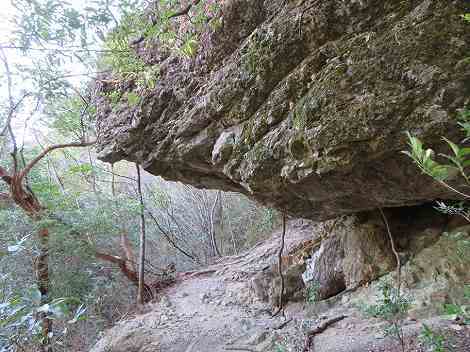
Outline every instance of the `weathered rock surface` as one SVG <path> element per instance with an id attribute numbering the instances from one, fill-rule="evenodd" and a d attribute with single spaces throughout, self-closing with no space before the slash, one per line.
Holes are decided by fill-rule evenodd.
<path id="1" fill-rule="evenodd" d="M 349 216 L 339 220 L 330 221 L 330 230 L 322 241 L 317 251 L 313 252 L 311 258 L 307 260 L 307 266 L 303 276 L 304 281 L 316 290 L 316 299 L 321 300 L 335 295 L 347 289 L 351 290 L 376 279 L 392 270 L 396 266 L 396 261 L 390 248 L 390 243 L 384 225 L 371 219 L 362 222 L 355 216 Z"/>
<path id="2" fill-rule="evenodd" d="M 223 27 L 209 35 L 210 43 L 192 60 L 162 54 L 154 47 L 138 51 L 150 62 L 160 64 L 160 77 L 154 90 L 145 93 L 137 106 L 129 107 L 125 96 L 114 106 L 103 96 L 98 98 L 98 148 L 101 159 L 112 162 L 123 159 L 139 162 L 151 173 L 197 186 L 238 191 L 299 217 L 322 219 L 373 208 L 415 204 L 446 195 L 444 190 L 423 179 L 415 167 L 400 151 L 406 148 L 405 131 L 410 131 L 437 148 L 442 135 L 455 136 L 456 111 L 468 103 L 470 92 L 470 62 L 464 59 L 469 55 L 470 29 L 459 15 L 468 10 L 468 0 L 353 1 L 333 0 L 286 1 L 282 0 L 225 0 Z M 134 88 L 132 81 L 117 87 L 107 82 L 99 88 L 105 93 L 117 88 L 128 91 Z"/>

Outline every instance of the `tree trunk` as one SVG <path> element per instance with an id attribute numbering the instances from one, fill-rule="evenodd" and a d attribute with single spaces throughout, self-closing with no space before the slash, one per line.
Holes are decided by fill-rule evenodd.
<path id="1" fill-rule="evenodd" d="M 50 286 L 49 267 L 49 229 L 43 228 L 38 232 L 39 253 L 34 260 L 34 270 L 36 278 L 36 284 L 41 296 L 40 304 L 44 305 L 50 302 L 49 291 Z M 16 204 L 22 208 L 25 212 L 33 221 L 38 222 L 43 219 L 43 208 L 34 194 L 30 191 L 24 188 L 20 178 L 15 175 L 11 178 L 10 187 L 11 195 Z M 40 352 L 51 352 L 52 348 L 50 338 L 52 331 L 52 322 L 47 312 L 39 312 L 36 318 L 41 321 L 43 337 L 40 348 Z"/>
<path id="2" fill-rule="evenodd" d="M 220 257 L 221 255 L 220 251 L 218 247 L 216 236 L 216 222 L 220 224 L 221 221 L 220 216 L 221 214 L 216 214 L 217 206 L 218 206 L 220 201 L 221 201 L 221 191 L 218 191 L 212 207 L 212 210 L 210 216 L 210 228 L 211 244 L 214 255 Z M 216 215 L 220 215 L 219 216 L 216 220 Z"/>
<path id="3" fill-rule="evenodd" d="M 39 230 L 39 253 L 35 260 L 36 266 L 36 282 L 38 289 L 41 294 L 41 305 L 44 305 L 50 302 L 49 291 L 50 287 L 49 266 L 49 230 L 46 228 Z M 42 323 L 42 331 L 43 339 L 40 348 L 41 352 L 49 352 L 53 350 L 50 342 L 50 334 L 52 331 L 52 322 L 47 312 L 40 312 L 37 317 Z"/>
<path id="4" fill-rule="evenodd" d="M 18 152 L 11 126 L 11 118 L 7 123 L 6 127 L 10 132 L 14 146 L 12 154 L 13 162 L 13 171 L 10 175 L 3 167 L 0 167 L 0 178 L 9 186 L 10 192 L 10 196 L 17 205 L 36 223 L 40 222 L 44 217 L 44 209 L 40 202 L 28 185 L 27 180 L 28 175 L 32 168 L 51 152 L 55 150 L 70 147 L 81 147 L 90 146 L 96 142 L 84 142 L 52 145 L 44 149 L 33 159 L 27 164 L 25 164 L 22 170 L 18 170 L 17 156 Z M 48 304 L 50 300 L 49 291 L 50 286 L 49 267 L 49 228 L 43 228 L 38 232 L 39 248 L 39 253 L 34 262 L 35 266 L 33 269 L 36 274 L 36 285 L 41 294 L 41 305 Z M 40 352 L 50 352 L 53 350 L 50 339 L 52 331 L 52 321 L 47 312 L 42 312 L 38 314 L 37 318 L 41 320 L 43 338 L 40 348 Z M 14 112 L 11 100 L 11 91 L 10 94 L 10 113 Z M 7 76 L 10 77 L 7 63 L 4 59 L 7 71 Z M 11 88 L 11 82 L 7 85 Z M 26 185 L 23 184 L 26 179 Z"/>
<path id="5" fill-rule="evenodd" d="M 140 211 L 140 216 L 141 220 L 140 225 L 140 238 L 139 261 L 139 274 L 138 287 L 137 304 L 144 304 L 145 300 L 144 301 L 145 279 L 144 275 L 145 267 L 145 249 L 146 233 L 145 222 L 144 203 L 142 191 L 140 166 L 136 163 L 137 175 L 137 182 L 139 199 L 141 208 Z"/>

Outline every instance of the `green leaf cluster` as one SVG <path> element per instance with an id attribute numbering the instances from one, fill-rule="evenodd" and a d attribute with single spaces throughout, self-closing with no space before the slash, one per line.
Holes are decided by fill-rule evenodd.
<path id="1" fill-rule="evenodd" d="M 8 297 L 0 304 L 0 349 L 8 350 L 8 346 L 17 344 L 21 345 L 31 340 L 39 341 L 43 339 L 40 321 L 38 318 L 38 313 L 44 313 L 52 320 L 65 322 L 68 326 L 82 320 L 86 319 L 86 307 L 75 298 L 57 298 L 44 305 L 41 300 L 41 294 L 36 288 L 32 288 L 20 294 L 15 294 Z"/>
<path id="2" fill-rule="evenodd" d="M 459 145 L 444 137 L 442 138 L 450 148 L 451 154 L 439 154 L 443 159 L 447 159 L 447 163 L 436 161 L 436 155 L 433 150 L 424 148 L 422 141 L 418 138 L 407 133 L 408 138 L 409 150 L 403 152 L 407 155 L 415 162 L 422 171 L 435 179 L 439 181 L 444 181 L 459 175 L 463 177 L 467 183 L 470 183 L 466 170 L 470 165 L 470 148 L 463 145 Z M 459 125 L 466 136 L 465 142 L 470 136 L 470 111 L 466 109 L 459 114 Z"/>
<path id="3" fill-rule="evenodd" d="M 380 292 L 380 296 L 379 296 L 376 304 L 370 305 L 366 307 L 366 313 L 371 316 L 388 320 L 393 320 L 406 314 L 411 306 L 411 300 L 402 294 L 394 287 L 390 283 L 386 281 L 382 281 L 379 286 Z"/>

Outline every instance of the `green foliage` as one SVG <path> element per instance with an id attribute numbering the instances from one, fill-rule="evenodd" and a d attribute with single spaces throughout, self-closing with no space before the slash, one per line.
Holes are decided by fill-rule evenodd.
<path id="1" fill-rule="evenodd" d="M 83 164 L 73 165 L 68 168 L 68 172 L 72 175 L 78 174 L 83 176 L 90 175 L 93 171 L 93 166 L 89 163 L 81 163 Z"/>
<path id="2" fill-rule="evenodd" d="M 137 87 L 140 88 L 146 88 L 151 89 L 155 88 L 158 79 L 160 74 L 160 66 L 158 65 L 153 65 L 149 66 L 146 66 L 145 70 L 141 72 L 136 81 Z"/>
<path id="3" fill-rule="evenodd" d="M 140 96 L 133 92 L 128 92 L 126 95 L 128 105 L 132 107 L 133 107 L 139 104 L 141 98 L 140 97 Z"/>
<path id="4" fill-rule="evenodd" d="M 5 298 L 0 305 L 0 345 L 0 349 L 7 351 L 10 345 L 23 346 L 33 343 L 36 343 L 43 339 L 38 313 L 43 313 L 48 315 L 51 320 L 64 322 L 67 325 L 74 324 L 86 318 L 86 309 L 76 298 L 57 298 L 46 304 L 41 304 L 41 294 L 37 289 L 33 288 L 21 294 L 15 294 Z M 53 342 L 59 336 L 53 336 Z M 66 332 L 66 329 L 61 332 Z"/>
<path id="5" fill-rule="evenodd" d="M 442 165 L 438 163 L 434 160 L 435 154 L 432 149 L 425 149 L 422 142 L 416 137 L 411 136 L 408 132 L 409 145 L 411 150 L 409 151 L 405 151 L 404 153 L 413 159 L 413 160 L 419 167 L 423 172 L 436 179 L 441 181 L 447 179 L 449 175 L 449 167 L 446 165 Z"/>
<path id="6" fill-rule="evenodd" d="M 461 17 L 462 19 L 468 23 L 470 23 L 470 13 L 464 13 L 466 14 L 462 14 Z"/>
<path id="7" fill-rule="evenodd" d="M 449 155 L 439 154 L 448 163 L 439 163 L 434 160 L 434 152 L 430 149 L 424 150 L 422 142 L 419 139 L 408 134 L 410 150 L 404 153 L 410 156 L 422 171 L 440 182 L 445 187 L 461 197 L 470 198 L 467 194 L 463 193 L 445 182 L 459 175 L 464 179 L 467 185 L 470 185 L 470 181 L 466 171 L 470 165 L 470 148 L 464 145 L 470 138 L 470 109 L 462 109 L 458 115 L 458 124 L 465 135 L 465 139 L 459 145 L 446 138 L 442 138 L 450 148 L 451 152 Z M 444 213 L 461 216 L 470 222 L 470 212 L 466 203 L 460 202 L 453 205 L 446 204 L 442 202 L 438 202 L 437 209 Z M 444 234 L 457 242 L 457 255 L 461 260 L 465 261 L 470 254 L 470 242 L 463 233 Z M 463 318 L 468 325 L 469 315 L 466 306 L 462 306 L 451 304 L 446 306 L 445 309 L 449 314 L 455 314 Z"/>
<path id="8" fill-rule="evenodd" d="M 455 318 L 459 318 L 462 319 L 463 323 L 466 325 L 470 325 L 470 305 L 462 305 L 456 304 L 452 303 L 454 304 L 445 304 L 444 307 L 443 306 L 445 314 L 452 316 L 455 320 Z M 470 285 L 466 285 L 464 294 L 464 298 L 470 303 Z"/>
<path id="9" fill-rule="evenodd" d="M 442 235 L 448 238 L 455 242 L 456 246 L 456 254 L 459 259 L 465 263 L 470 257 L 470 242 L 466 233 L 462 232 L 455 232 L 451 233 L 445 232 Z M 441 203 L 440 202 L 441 206 L 437 209 L 447 213 L 448 213 L 448 207 Z M 468 208 L 456 210 L 458 211 L 465 212 L 465 215 L 468 211 Z M 441 210 L 445 208 L 445 210 Z"/>
<path id="10" fill-rule="evenodd" d="M 198 51 L 199 43 L 195 37 L 193 36 L 184 41 L 184 42 L 180 48 L 180 52 L 185 56 L 189 58 L 192 58 L 196 56 Z"/>
<path id="11" fill-rule="evenodd" d="M 318 298 L 318 294 L 320 287 L 319 283 L 315 282 L 313 282 L 307 287 L 306 298 L 306 302 L 310 304 L 313 304 L 317 302 L 319 297 Z"/>
<path id="12" fill-rule="evenodd" d="M 211 28 L 214 17 L 217 21 L 218 16 L 210 16 L 220 13 L 220 4 L 214 1 L 202 2 L 192 6 L 189 21 L 185 18 L 180 21 L 171 18 L 180 7 L 181 3 L 171 0 L 161 0 L 154 5 L 159 9 L 154 11 L 150 17 L 142 10 L 143 6 L 135 6 L 134 10 L 126 11 L 120 20 L 119 26 L 109 33 L 105 41 L 106 50 L 103 63 L 110 68 L 121 80 L 135 80 L 139 88 L 154 88 L 159 69 L 158 65 L 147 65 L 134 49 L 130 48 L 130 43 L 143 41 L 147 44 L 158 43 L 161 51 L 178 53 L 187 58 L 193 58 L 197 56 L 202 34 L 207 28 Z"/>
<path id="13" fill-rule="evenodd" d="M 286 352 L 287 350 L 285 346 L 277 342 L 275 344 L 275 352 Z"/>
<path id="14" fill-rule="evenodd" d="M 446 304 L 444 307 L 445 313 L 449 315 L 453 315 L 464 318 L 464 324 L 469 325 L 470 325 L 470 312 L 469 312 L 467 307 L 465 306 L 454 304 Z"/>
<path id="15" fill-rule="evenodd" d="M 270 59 L 270 54 L 272 51 L 272 40 L 268 33 L 257 33 L 252 39 L 249 43 L 246 53 L 242 58 L 242 63 L 244 67 L 251 75 L 255 75 L 260 73 L 265 72 L 267 67 L 272 67 L 272 62 Z"/>
<path id="16" fill-rule="evenodd" d="M 74 95 L 70 97 L 62 97 L 49 102 L 46 111 L 50 116 L 52 121 L 49 127 L 55 131 L 60 135 L 67 138 L 73 137 L 79 140 L 83 139 L 85 135 L 89 134 L 94 128 L 95 113 L 96 109 L 81 97 L 77 95 Z"/>
<path id="17" fill-rule="evenodd" d="M 408 133 L 408 138 L 410 150 L 403 152 L 413 159 L 413 160 L 422 171 L 435 179 L 439 181 L 444 181 L 460 174 L 468 184 L 470 181 L 466 173 L 466 169 L 470 164 L 470 147 L 460 146 L 444 137 L 443 138 L 450 148 L 452 154 L 440 154 L 441 157 L 449 161 L 446 163 L 435 161 L 435 152 L 431 149 L 425 149 L 422 142 L 417 138 Z M 467 108 L 460 112 L 458 117 L 459 121 L 458 123 L 465 135 L 467 140 L 470 136 L 470 112 Z"/>
<path id="18" fill-rule="evenodd" d="M 403 352 L 404 350 L 404 345 L 403 322 L 406 315 L 411 306 L 411 298 L 406 297 L 388 282 L 386 281 L 380 281 L 380 293 L 376 304 L 367 306 L 365 308 L 366 313 L 371 316 L 384 319 L 388 324 L 384 330 L 385 335 L 396 339 L 400 344 Z"/>
<path id="19" fill-rule="evenodd" d="M 402 295 L 398 293 L 396 288 L 395 288 L 388 282 L 382 281 L 379 287 L 381 294 L 378 298 L 377 304 L 371 305 L 367 307 L 367 312 L 370 316 L 382 318 L 386 320 L 391 320 L 398 316 L 402 316 L 406 314 L 409 309 L 411 305 L 411 300 Z"/>
<path id="20" fill-rule="evenodd" d="M 114 73 L 118 75 L 123 79 L 135 79 L 137 75 L 138 75 L 145 70 L 145 63 L 129 46 L 129 42 L 147 28 L 148 24 L 143 20 L 140 12 L 126 13 L 121 20 L 120 25 L 111 32 L 108 35 L 105 42 L 105 47 L 107 50 L 104 57 L 104 63 L 112 69 Z"/>
<path id="21" fill-rule="evenodd" d="M 444 336 L 434 331 L 432 328 L 425 324 L 423 324 L 423 327 L 419 336 L 419 338 L 423 344 L 427 347 L 430 352 L 444 352 L 448 350 L 445 347 L 445 342 L 446 340 Z"/>
<path id="22" fill-rule="evenodd" d="M 106 93 L 105 96 L 109 99 L 111 104 L 113 107 L 117 105 L 119 102 L 122 96 L 122 93 L 118 90 L 113 90 L 113 91 Z"/>

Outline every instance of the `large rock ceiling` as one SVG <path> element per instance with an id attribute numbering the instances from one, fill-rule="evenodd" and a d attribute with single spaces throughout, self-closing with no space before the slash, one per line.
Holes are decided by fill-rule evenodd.
<path id="1" fill-rule="evenodd" d="M 237 191 L 296 216 L 314 219 L 325 219 L 348 213 L 376 208 L 409 205 L 450 196 L 438 185 L 421 175 L 413 164 L 400 151 L 406 148 L 406 131 L 413 133 L 435 148 L 440 149 L 442 135 L 458 138 L 456 131 L 456 112 L 469 103 L 470 89 L 470 25 L 459 18 L 468 8 L 468 1 L 416 0 L 398 1 L 364 0 L 281 1 L 225 0 L 223 26 L 207 36 L 197 58 L 187 59 L 159 52 L 158 45 L 143 44 L 136 50 L 149 62 L 160 64 L 160 76 L 154 89 L 146 92 L 138 106 L 129 106 L 124 98 L 113 106 L 104 94 L 98 95 L 99 106 L 98 113 L 99 153 L 103 160 L 112 162 L 123 159 L 140 162 L 149 173 L 202 187 Z M 102 94 L 117 88 L 125 91 L 133 89 L 133 81 L 116 85 L 105 79 L 97 86 Z"/>

